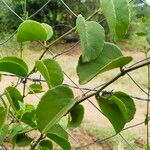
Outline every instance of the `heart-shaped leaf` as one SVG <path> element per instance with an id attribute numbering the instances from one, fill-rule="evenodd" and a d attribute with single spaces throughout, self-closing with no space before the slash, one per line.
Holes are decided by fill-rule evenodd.
<path id="1" fill-rule="evenodd" d="M 7 116 L 7 109 L 3 107 L 0 105 L 0 132 L 3 127 L 5 123 Z"/>
<path id="2" fill-rule="evenodd" d="M 96 22 L 92 21 L 88 21 L 86 22 L 84 18 L 80 15 L 79 15 L 76 22 L 77 29 L 80 37 L 82 49 L 82 60 L 85 64 L 85 62 L 90 62 L 90 61 L 95 59 L 99 56 L 102 51 L 104 45 L 105 35 L 104 30 L 102 26 Z"/>
<path id="3" fill-rule="evenodd" d="M 51 127 L 57 123 L 74 105 L 76 103 L 77 99 L 74 99 L 73 93 L 72 90 L 65 86 L 61 85 L 62 86 L 58 86 L 47 91 L 42 97 L 37 107 L 36 113 L 37 117 L 37 123 L 39 130 L 43 133 L 45 133 L 49 131 Z"/>
<path id="4" fill-rule="evenodd" d="M 129 28 L 130 20 L 130 12 L 128 4 L 128 0 L 100 0 L 100 6 L 104 15 L 105 16 L 109 27 L 113 38 L 114 40 L 121 39 L 124 37 L 127 32 L 128 28 Z"/>
<path id="5" fill-rule="evenodd" d="M 127 115 L 127 111 L 126 107 L 123 102 L 115 97 L 113 97 L 113 96 L 109 99 L 102 97 L 96 97 L 97 99 L 98 105 L 99 103 L 100 108 L 105 116 L 107 117 L 113 126 L 116 132 L 117 133 L 121 131 L 124 127 L 126 123 L 128 114 Z"/>
<path id="6" fill-rule="evenodd" d="M 80 56 L 77 68 L 77 73 L 79 77 L 79 82 L 80 84 L 84 84 L 91 80 L 92 79 L 97 75 L 100 73 L 110 70 L 115 68 L 122 67 L 132 61 L 132 57 L 124 57 L 121 52 L 119 48 L 113 44 L 109 43 L 105 43 L 103 50 L 99 57 L 95 60 L 92 61 L 88 63 L 83 63 L 81 58 Z"/>
<path id="7" fill-rule="evenodd" d="M 19 101 L 23 101 L 21 93 L 19 92 L 17 88 L 9 86 L 9 88 L 8 86 L 5 90 L 5 94 L 8 100 L 10 105 L 13 109 L 15 111 L 16 111 L 20 109 Z"/>
<path id="8" fill-rule="evenodd" d="M 46 41 L 48 38 L 48 32 L 46 28 L 45 29 L 45 25 L 43 25 L 40 23 L 36 21 L 31 20 L 27 20 L 22 23 L 20 25 L 17 32 L 17 40 L 18 42 L 33 41 Z"/>
<path id="9" fill-rule="evenodd" d="M 79 126 L 82 122 L 84 115 L 84 107 L 80 104 L 71 109 L 68 120 L 68 127 L 75 128 Z"/>
<path id="10" fill-rule="evenodd" d="M 20 58 L 12 56 L 10 56 L 6 57 L 0 58 L 0 71 L 11 73 L 21 77 L 23 77 L 27 76 L 28 72 L 28 67 L 26 63 Z"/>
<path id="11" fill-rule="evenodd" d="M 50 89 L 51 86 L 52 87 L 62 84 L 64 78 L 63 76 L 63 72 L 60 66 L 55 60 L 51 59 L 45 59 L 43 60 L 39 60 L 36 62 L 36 66 L 38 70 L 42 75 L 45 79 Z"/>

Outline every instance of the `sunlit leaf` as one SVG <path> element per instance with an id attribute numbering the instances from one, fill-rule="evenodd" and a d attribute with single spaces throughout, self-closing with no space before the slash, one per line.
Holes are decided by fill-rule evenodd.
<path id="1" fill-rule="evenodd" d="M 79 15 L 76 22 L 77 28 L 80 38 L 82 49 L 82 60 L 85 64 L 85 62 L 90 62 L 92 60 L 96 59 L 102 51 L 104 45 L 105 35 L 104 30 L 102 26 L 96 22 L 92 21 L 85 21 L 85 19 L 80 15 Z"/>
<path id="2" fill-rule="evenodd" d="M 14 74 L 18 76 L 25 77 L 28 73 L 28 67 L 26 63 L 20 58 L 12 56 L 10 56 L 6 57 L 0 58 L 0 72 L 3 71 L 1 72 L 6 72 Z"/>
<path id="3" fill-rule="evenodd" d="M 109 43 L 105 43 L 103 50 L 99 57 L 95 60 L 92 61 L 88 63 L 83 63 L 81 58 L 80 56 L 77 68 L 77 73 L 79 77 L 79 82 L 80 84 L 84 84 L 91 80 L 97 75 L 104 72 L 115 68 L 122 67 L 132 61 L 132 57 L 127 57 L 123 56 L 119 48 L 113 44 Z"/>
<path id="4" fill-rule="evenodd" d="M 27 20 L 22 23 L 20 25 L 17 32 L 17 40 L 18 42 L 33 41 L 46 41 L 48 37 L 47 35 L 48 33 L 46 28 L 45 30 L 45 27 L 40 23 L 36 21 L 31 20 Z"/>
<path id="5" fill-rule="evenodd" d="M 55 60 L 51 59 L 45 59 L 43 60 L 39 60 L 36 62 L 36 66 L 38 70 L 42 75 L 45 79 L 50 89 L 51 86 L 52 87 L 62 84 L 64 78 L 63 77 L 63 72 L 60 66 Z"/>
<path id="6" fill-rule="evenodd" d="M 46 29 L 47 35 L 47 40 L 49 40 L 53 35 L 53 30 L 51 26 L 45 23 L 42 23 L 43 27 Z"/>
<path id="7" fill-rule="evenodd" d="M 5 94 L 9 102 L 9 103 L 15 112 L 16 111 L 20 109 L 19 101 L 23 101 L 22 96 L 18 89 L 14 87 L 9 86 L 9 88 L 8 86 L 5 90 Z"/>
<path id="8" fill-rule="evenodd" d="M 37 123 L 39 130 L 43 133 L 45 133 L 50 130 L 50 129 L 54 124 L 58 123 L 59 120 L 73 107 L 77 100 L 78 99 L 73 100 L 74 98 L 72 90 L 65 86 L 61 85 L 47 91 L 42 97 L 37 107 L 36 113 L 37 115 Z"/>

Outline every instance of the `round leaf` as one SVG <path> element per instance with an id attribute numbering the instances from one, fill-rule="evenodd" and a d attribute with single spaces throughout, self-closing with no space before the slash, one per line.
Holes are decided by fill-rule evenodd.
<path id="1" fill-rule="evenodd" d="M 17 32 L 17 40 L 18 42 L 33 41 L 46 41 L 47 39 L 47 31 L 44 26 L 40 23 L 36 21 L 31 20 L 27 20 L 22 23 L 20 25 Z"/>

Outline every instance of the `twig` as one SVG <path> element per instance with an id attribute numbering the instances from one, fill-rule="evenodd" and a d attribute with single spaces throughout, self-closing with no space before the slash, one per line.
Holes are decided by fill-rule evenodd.
<path id="1" fill-rule="evenodd" d="M 146 66 L 150 64 L 150 61 L 143 63 L 133 67 L 125 69 L 126 70 L 123 70 L 116 76 L 111 80 L 108 82 L 103 86 L 99 89 L 98 90 L 98 91 L 88 95 L 82 97 L 76 104 L 78 104 L 89 98 L 97 95 L 98 96 L 100 92 L 101 92 L 107 87 L 111 84 L 113 83 L 121 77 L 125 75 L 130 72 L 140 68 Z"/>
<path id="2" fill-rule="evenodd" d="M 34 142 L 32 146 L 31 144 L 31 150 L 34 150 L 39 143 L 43 138 L 44 135 L 42 133 L 35 143 Z"/>

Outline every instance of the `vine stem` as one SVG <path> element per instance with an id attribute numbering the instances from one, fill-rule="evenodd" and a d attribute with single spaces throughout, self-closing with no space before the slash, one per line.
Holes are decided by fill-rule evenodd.
<path id="1" fill-rule="evenodd" d="M 103 91 L 101 90 L 103 90 L 111 84 L 113 83 L 121 77 L 125 75 L 130 72 L 140 68 L 146 66 L 150 64 L 150 61 L 148 61 L 146 62 L 133 67 L 125 69 L 126 70 L 122 69 L 121 72 L 117 75 L 111 80 L 105 84 L 99 89 L 95 92 L 92 93 L 85 96 L 82 96 L 78 101 L 76 104 L 76 105 L 82 102 L 91 97 L 95 96 L 99 96 L 99 93 Z"/>
<path id="2" fill-rule="evenodd" d="M 147 103 L 147 112 L 146 116 L 147 124 L 146 123 L 147 129 L 147 150 L 149 149 L 149 120 L 148 122 L 149 114 L 149 102 L 148 100 Z M 149 101 L 150 95 L 149 96 L 150 93 L 149 87 L 150 83 L 150 65 L 147 66 L 148 68 L 147 67 L 148 71 L 148 75 L 147 73 L 148 77 L 148 99 Z M 148 58 L 147 52 L 146 54 L 146 58 Z"/>
<path id="3" fill-rule="evenodd" d="M 39 143 L 43 138 L 43 134 L 42 133 L 35 143 L 32 144 L 34 145 L 31 145 L 31 150 L 34 150 Z"/>

